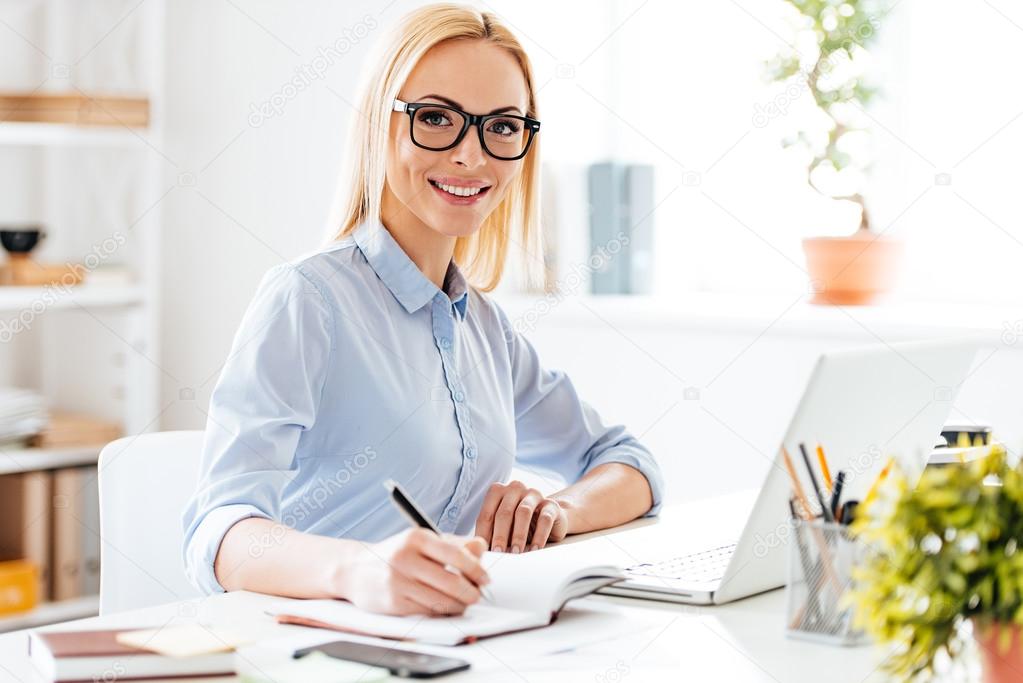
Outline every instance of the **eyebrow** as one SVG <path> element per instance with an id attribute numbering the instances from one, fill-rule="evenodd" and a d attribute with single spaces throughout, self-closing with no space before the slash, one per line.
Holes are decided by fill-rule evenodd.
<path id="1" fill-rule="evenodd" d="M 455 101 L 449 98 L 434 94 L 428 94 L 418 99 L 425 99 L 430 98 L 438 100 L 448 105 L 457 109 L 463 109 L 462 105 Z M 507 106 L 492 110 L 487 115 L 492 115 L 512 111 L 519 112 L 520 115 L 524 115 L 517 106 Z"/>

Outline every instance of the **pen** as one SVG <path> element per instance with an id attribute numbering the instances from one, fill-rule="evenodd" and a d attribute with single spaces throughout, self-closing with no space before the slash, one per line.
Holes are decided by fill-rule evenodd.
<path id="1" fill-rule="evenodd" d="M 390 499 L 404 516 L 415 526 L 428 529 L 439 536 L 442 535 L 438 527 L 423 512 L 415 502 L 395 480 L 386 480 L 383 484 L 390 494 Z M 493 600 L 486 588 L 479 586 L 480 594 L 488 600 Z"/>
<path id="2" fill-rule="evenodd" d="M 799 449 L 810 478 L 811 485 L 817 497 L 819 503 L 822 509 L 822 514 L 827 522 L 834 522 L 834 517 L 830 509 L 825 500 L 812 467 L 810 461 L 805 445 L 800 442 Z"/>

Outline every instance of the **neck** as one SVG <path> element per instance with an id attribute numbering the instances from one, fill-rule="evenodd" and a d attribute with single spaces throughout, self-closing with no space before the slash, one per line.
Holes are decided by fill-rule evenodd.
<path id="1" fill-rule="evenodd" d="M 397 243 L 425 276 L 443 291 L 445 277 L 454 252 L 456 238 L 444 235 L 428 226 L 395 197 L 389 188 L 385 187 L 381 207 L 381 221 Z"/>

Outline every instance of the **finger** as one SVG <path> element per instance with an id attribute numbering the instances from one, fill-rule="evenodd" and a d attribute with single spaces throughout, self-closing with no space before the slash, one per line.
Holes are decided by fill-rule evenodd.
<path id="1" fill-rule="evenodd" d="M 553 528 L 548 539 L 548 543 L 558 542 L 564 539 L 567 534 L 567 518 L 564 509 L 559 506 L 557 509 L 557 515 L 556 515 Z"/>
<path id="2" fill-rule="evenodd" d="M 458 615 L 464 612 L 466 605 L 444 594 L 432 587 L 417 581 L 411 581 L 403 587 L 403 596 L 419 606 L 417 613 L 436 615 Z"/>
<path id="3" fill-rule="evenodd" d="M 466 605 L 476 603 L 481 597 L 479 589 L 474 585 L 461 573 L 447 569 L 442 565 L 424 556 L 420 556 L 410 567 L 412 578 Z"/>
<path id="4" fill-rule="evenodd" d="M 505 493 L 495 513 L 491 545 L 491 549 L 497 552 L 502 552 L 507 548 L 512 529 L 514 518 L 514 512 L 525 492 L 523 488 L 508 488 Z"/>
<path id="5" fill-rule="evenodd" d="M 477 536 L 465 542 L 463 547 L 474 556 L 480 558 L 486 550 L 488 546 L 488 542 L 483 538 Z"/>
<path id="6" fill-rule="evenodd" d="M 536 550 L 545 546 L 550 536 L 551 532 L 558 517 L 557 503 L 548 499 L 543 504 L 539 506 L 536 512 L 536 526 L 531 541 L 530 550 Z"/>
<path id="7" fill-rule="evenodd" d="M 393 609 L 388 613 L 398 616 L 405 616 L 417 614 L 421 614 L 423 610 L 422 606 L 408 598 L 403 596 L 400 596 L 393 599 Z"/>
<path id="8" fill-rule="evenodd" d="M 510 543 L 510 549 L 511 553 L 517 553 L 525 550 L 535 511 L 538 505 L 543 501 L 543 497 L 537 490 L 529 489 L 514 511 L 513 528 Z"/>
<path id="9" fill-rule="evenodd" d="M 498 506 L 502 499 L 505 488 L 501 483 L 494 483 L 490 488 L 487 493 L 477 519 L 475 530 L 475 535 L 483 538 L 487 542 L 488 548 L 491 543 L 494 519 Z"/>
<path id="10" fill-rule="evenodd" d="M 466 577 L 469 581 L 478 586 L 485 585 L 490 582 L 490 578 L 480 562 L 480 557 L 472 553 L 461 540 L 450 540 L 432 534 L 423 538 L 420 550 L 422 555 L 443 567 L 448 565 Z"/>

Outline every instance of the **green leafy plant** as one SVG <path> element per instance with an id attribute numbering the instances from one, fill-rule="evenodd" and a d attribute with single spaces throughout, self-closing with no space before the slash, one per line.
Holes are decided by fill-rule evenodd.
<path id="1" fill-rule="evenodd" d="M 849 599 L 856 605 L 856 622 L 878 640 L 899 645 L 887 665 L 891 672 L 907 678 L 926 678 L 933 674 L 936 659 L 943 653 L 953 658 L 961 653 L 968 637 L 967 620 L 979 629 L 995 624 L 1023 624 L 1023 520 L 1023 470 L 1018 462 L 1013 463 L 1002 446 L 992 445 L 983 457 L 966 465 L 926 468 L 915 489 L 897 466 L 879 489 L 873 500 L 865 501 L 860 515 L 851 532 L 867 546 L 866 559 L 854 574 L 855 587 Z M 1001 629 L 1003 648 L 1008 646 L 1011 629 Z"/>
<path id="2" fill-rule="evenodd" d="M 856 151 L 857 137 L 861 147 L 867 133 L 861 122 L 864 117 L 864 108 L 878 91 L 865 83 L 863 74 L 869 54 L 867 49 L 876 38 L 882 14 L 877 3 L 870 0 L 785 0 L 785 4 L 795 9 L 793 49 L 780 53 L 764 65 L 769 81 L 786 83 L 786 92 L 801 93 L 805 90 L 813 98 L 818 114 L 811 125 L 784 141 L 785 146 L 800 145 L 811 153 L 811 159 L 807 168 L 807 183 L 823 196 L 857 203 L 861 210 L 860 229 L 870 230 L 870 220 L 861 191 L 844 194 L 825 191 L 816 179 L 820 172 L 832 171 L 836 177 L 844 171 L 856 171 L 860 178 L 868 168 L 864 153 Z"/>

